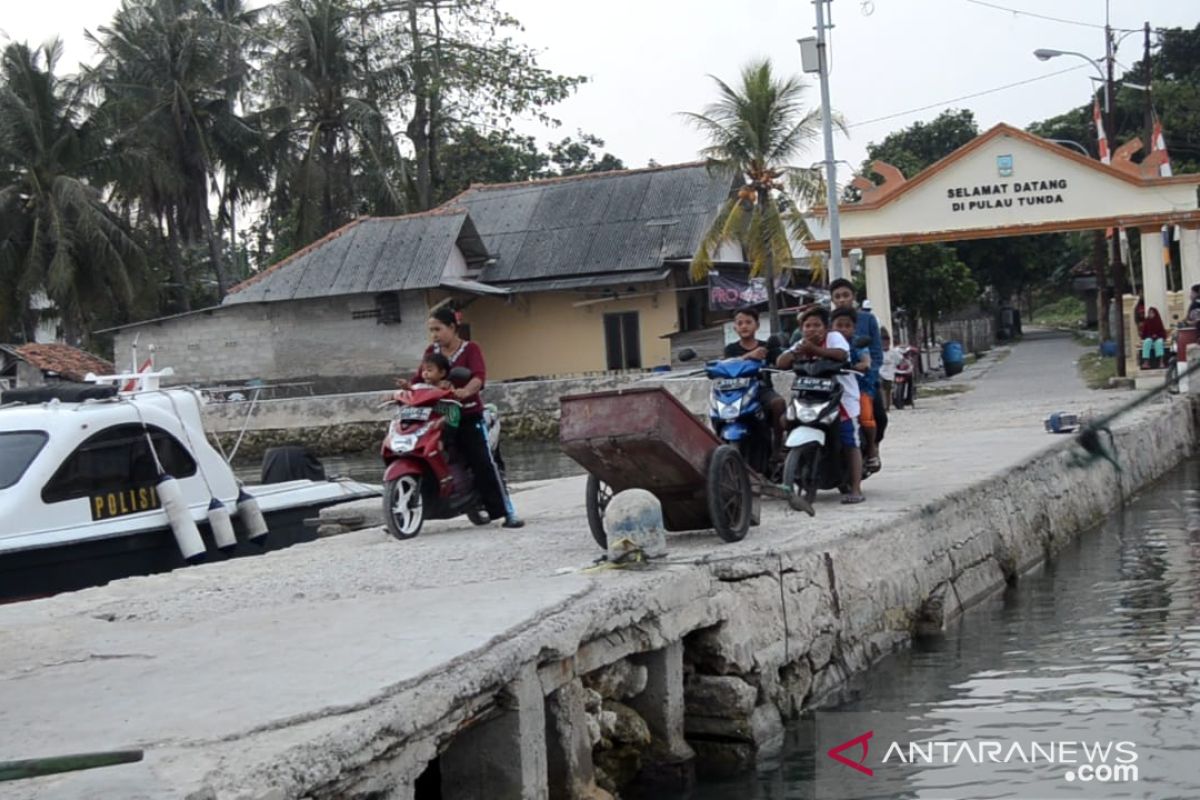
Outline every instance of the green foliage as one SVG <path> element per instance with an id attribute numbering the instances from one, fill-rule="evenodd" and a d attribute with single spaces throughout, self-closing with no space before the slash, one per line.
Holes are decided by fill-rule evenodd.
<path id="1" fill-rule="evenodd" d="M 141 253 L 121 219 L 106 205 L 91 180 L 104 153 L 104 143 L 95 128 L 84 119 L 83 86 L 54 74 L 62 49 L 57 40 L 34 50 L 19 42 L 7 45 L 0 56 L 0 332 L 8 339 L 31 339 L 38 320 L 33 300 L 42 294 L 54 302 L 69 341 L 80 342 L 92 323 L 117 319 L 134 298 L 134 281 L 142 265 Z"/>
<path id="2" fill-rule="evenodd" d="M 975 138 L 980 133 L 971 110 L 945 110 L 929 123 L 919 122 L 890 134 L 880 143 L 869 143 L 867 147 L 868 157 L 862 168 L 864 174 L 871 176 L 870 163 L 878 159 L 897 167 L 908 179 Z"/>
<path id="3" fill-rule="evenodd" d="M 1076 297 L 1062 297 L 1055 301 L 1035 309 L 1029 321 L 1044 325 L 1077 328 L 1086 318 L 1086 309 L 1083 301 Z"/>
<path id="4" fill-rule="evenodd" d="M 943 314 L 953 312 L 977 300 L 979 288 L 967 266 L 959 260 L 954 248 L 944 245 L 933 244 L 893 248 L 888 251 L 888 271 L 892 297 L 896 305 L 905 309 L 911 323 L 910 332 L 916 333 L 916 322 L 918 318 L 932 324 Z"/>

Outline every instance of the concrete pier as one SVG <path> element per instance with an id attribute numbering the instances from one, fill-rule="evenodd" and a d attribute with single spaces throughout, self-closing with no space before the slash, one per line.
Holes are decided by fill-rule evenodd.
<path id="1" fill-rule="evenodd" d="M 1006 358 L 992 357 L 967 380 L 967 393 L 917 401 L 916 409 L 895 412 L 882 451 L 885 470 L 863 484 L 868 503 L 843 508 L 834 494 L 818 497 L 815 520 L 766 501 L 761 525 L 740 543 L 723 545 L 712 532 L 670 534 L 667 558 L 643 570 L 580 571 L 598 555 L 582 514 L 583 478 L 559 480 L 516 495 L 530 526 L 518 532 L 475 528 L 465 520 L 433 524 L 415 540 L 398 543 L 376 529 L 333 537 L 257 558 L 209 565 L 0 609 L 0 750 L 6 760 L 136 746 L 147 751 L 141 763 L 2 785 L 5 798 L 410 798 L 435 782 L 444 797 L 604 798 L 606 783 L 630 778 L 690 780 L 690 775 L 744 767 L 777 751 L 785 719 L 834 695 L 846 679 L 921 631 L 931 631 L 1053 552 L 1195 448 L 1200 400 L 1187 394 L 1153 401 L 1113 424 L 1119 475 L 1106 462 L 1077 469 L 1069 439 L 1044 433 L 1041 420 L 1052 411 L 1100 413 L 1134 397 L 1130 392 L 1089 392 L 1076 381 L 1073 360 L 1085 351 L 1065 339 L 1031 337 Z"/>

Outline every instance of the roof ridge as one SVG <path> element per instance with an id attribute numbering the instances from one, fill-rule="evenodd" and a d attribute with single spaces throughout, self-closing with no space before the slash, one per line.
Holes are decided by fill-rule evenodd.
<path id="1" fill-rule="evenodd" d="M 637 168 L 583 173 L 512 182 L 471 184 L 468 188 L 448 200 L 448 205 L 464 195 L 474 191 L 539 186 L 601 178 L 622 177 L 628 175 L 667 171 L 707 166 L 708 161 L 696 161 Z"/>

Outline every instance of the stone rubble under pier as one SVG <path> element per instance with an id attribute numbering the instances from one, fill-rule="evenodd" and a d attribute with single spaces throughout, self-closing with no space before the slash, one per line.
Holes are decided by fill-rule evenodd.
<path id="1" fill-rule="evenodd" d="M 1128 392 L 1088 392 L 1075 381 L 1071 360 L 1084 351 L 1065 339 L 1029 337 L 963 394 L 919 401 L 916 410 L 896 412 L 883 449 L 884 471 L 864 484 L 868 502 L 848 509 L 822 494 L 814 520 L 765 500 L 762 523 L 741 543 L 725 545 L 711 532 L 668 535 L 669 556 L 646 569 L 581 572 L 598 554 L 583 520 L 583 478 L 548 482 L 515 495 L 531 526 L 519 532 L 474 528 L 465 520 L 431 524 L 417 539 L 398 543 L 376 528 L 342 535 L 262 556 L 118 582 L 107 587 L 0 608 L 0 752 L 13 759 L 137 746 L 147 751 L 141 763 L 5 784 L 0 798 L 404 798 L 426 796 L 433 782 L 444 798 L 603 798 L 631 778 L 666 786 L 752 765 L 779 752 L 785 720 L 835 694 L 846 680 L 919 633 L 932 631 L 1041 560 L 1195 449 L 1200 403 L 1186 396 L 1153 401 L 1117 422 L 1115 441 L 1122 474 L 1103 463 L 1081 470 L 1069 466 L 1070 440 L 1042 432 L 1042 420 L 1050 411 L 1102 411 L 1134 397 Z"/>

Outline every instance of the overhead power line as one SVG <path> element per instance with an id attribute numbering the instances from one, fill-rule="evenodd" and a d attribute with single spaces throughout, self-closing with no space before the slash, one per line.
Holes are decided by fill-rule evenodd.
<path id="1" fill-rule="evenodd" d="M 1051 16 L 1012 8 L 981 0 L 965 0 L 969 3 L 1017 15 L 1021 15 L 1044 20 L 1090 28 L 1104 30 L 1105 26 L 1100 24 Z M 1112 28 L 1124 32 L 1133 29 Z"/>
<path id="2" fill-rule="evenodd" d="M 931 109 L 942 107 L 965 100 L 972 99 L 1043 80 L 1088 67 L 1088 64 L 1081 64 L 1054 72 L 984 90 L 970 94 L 933 103 L 920 107 L 897 112 L 883 116 L 846 125 L 848 129 L 888 120 Z"/>

